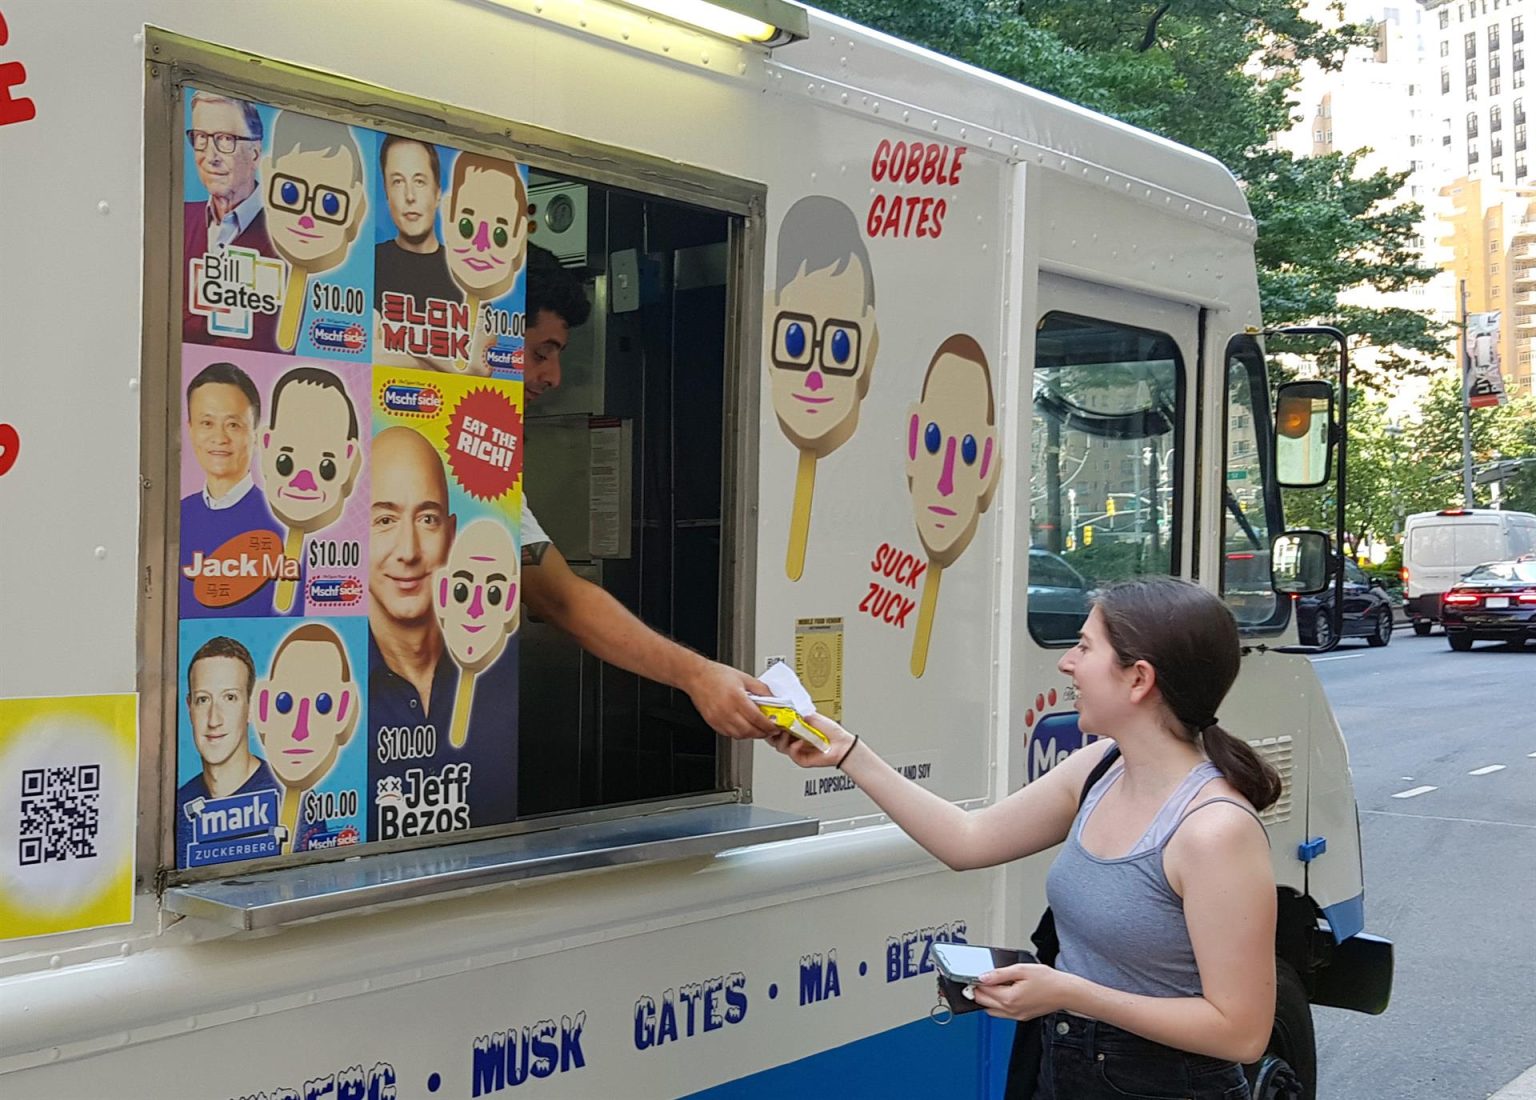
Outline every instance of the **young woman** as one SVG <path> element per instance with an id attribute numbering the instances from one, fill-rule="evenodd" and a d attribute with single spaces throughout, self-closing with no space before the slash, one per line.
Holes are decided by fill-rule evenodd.
<path id="1" fill-rule="evenodd" d="M 1280 776 L 1249 747 L 1221 729 L 1215 713 L 1240 670 L 1240 646 L 1235 621 L 1220 599 L 1191 583 L 1152 577 L 1107 587 L 1097 598 L 1076 644 L 1057 665 L 1073 681 L 1081 730 L 1102 737 L 1026 787 L 982 811 L 968 813 L 900 776 L 858 737 L 820 716 L 810 721 L 833 741 L 827 755 L 785 733 L 771 741 L 803 768 L 834 762 L 898 824 L 938 859 L 957 870 L 998 865 L 1066 842 L 1048 875 L 1047 889 L 1062 947 L 1056 966 L 1016 965 L 984 975 L 971 992 L 990 1013 L 1042 1029 L 1043 1056 L 1034 1094 L 1040 1100 L 1095 1100 L 1113 1097 L 1184 1097 L 1193 1100 L 1245 1100 L 1250 1094 L 1238 1064 L 1260 1059 L 1270 1038 L 1275 1002 L 1274 950 L 1276 895 L 1266 834 L 1255 813 L 1279 798 Z M 1078 806 L 1083 784 L 1112 745 L 1121 755 Z"/>

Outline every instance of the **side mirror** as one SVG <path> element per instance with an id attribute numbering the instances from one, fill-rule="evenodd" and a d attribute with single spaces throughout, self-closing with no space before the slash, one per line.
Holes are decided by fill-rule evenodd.
<path id="1" fill-rule="evenodd" d="M 1369 581 L 1369 587 L 1371 588 L 1385 591 L 1386 587 L 1380 578 L 1372 577 Z"/>
<path id="2" fill-rule="evenodd" d="M 1316 594 L 1325 590 L 1331 581 L 1334 570 L 1334 561 L 1329 538 L 1324 532 L 1306 529 L 1298 529 L 1283 532 L 1272 542 L 1271 563 L 1272 586 L 1277 593 L 1295 596 Z"/>
<path id="3" fill-rule="evenodd" d="M 1276 474 L 1280 485 L 1287 488 L 1315 488 L 1327 484 L 1332 472 L 1334 389 L 1327 382 L 1311 380 L 1284 383 L 1277 391 L 1275 419 Z"/>

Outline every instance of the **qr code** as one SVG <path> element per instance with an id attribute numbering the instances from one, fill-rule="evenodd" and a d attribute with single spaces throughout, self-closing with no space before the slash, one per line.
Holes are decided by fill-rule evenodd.
<path id="1" fill-rule="evenodd" d="M 35 865 L 96 857 L 96 842 L 100 826 L 100 764 L 85 764 L 76 766 L 27 769 L 22 771 L 19 834 L 19 861 L 22 866 Z"/>

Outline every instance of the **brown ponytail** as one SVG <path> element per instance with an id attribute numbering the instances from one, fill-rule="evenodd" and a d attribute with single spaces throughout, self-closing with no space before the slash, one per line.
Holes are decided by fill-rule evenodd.
<path id="1" fill-rule="evenodd" d="M 1203 732 L 1203 744 L 1206 754 L 1228 780 L 1256 809 L 1261 811 L 1273 805 L 1281 796 L 1283 785 L 1279 772 L 1247 743 L 1226 732 L 1220 725 L 1210 725 Z"/>
<path id="2" fill-rule="evenodd" d="M 1144 660 L 1155 669 L 1160 694 L 1184 736 L 1192 741 L 1203 738 L 1204 751 L 1228 781 L 1259 811 L 1278 801 L 1283 787 L 1279 772 L 1248 745 L 1221 728 L 1214 716 L 1238 674 L 1241 660 L 1240 639 L 1232 613 L 1217 596 L 1189 582 L 1169 577 L 1147 577 L 1108 586 L 1094 598 L 1110 641 L 1124 668 Z"/>

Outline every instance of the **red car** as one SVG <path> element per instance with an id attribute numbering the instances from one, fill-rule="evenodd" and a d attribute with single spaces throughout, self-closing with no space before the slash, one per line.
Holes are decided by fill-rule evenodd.
<path id="1" fill-rule="evenodd" d="M 1536 636 L 1536 559 L 1523 557 L 1514 561 L 1486 563 L 1473 569 L 1444 594 L 1442 602 L 1442 621 L 1452 650 L 1467 651 L 1477 640 L 1497 640 L 1521 645 L 1529 637 Z"/>

